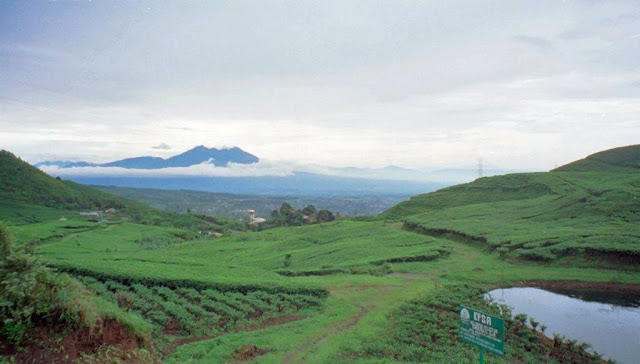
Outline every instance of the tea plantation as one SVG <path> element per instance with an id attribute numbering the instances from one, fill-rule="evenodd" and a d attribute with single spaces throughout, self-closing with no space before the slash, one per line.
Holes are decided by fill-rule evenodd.
<path id="1" fill-rule="evenodd" d="M 128 334 L 137 336 L 135 348 L 111 341 L 102 347 L 117 347 L 110 357 L 104 349 L 80 353 L 78 358 L 176 362 L 228 362 L 250 360 L 262 362 L 470 362 L 477 358 L 477 349 L 459 340 L 457 310 L 460 303 L 498 314 L 501 308 L 483 299 L 483 293 L 495 288 L 548 282 L 587 285 L 591 288 L 640 292 L 640 204 L 640 174 L 628 166 L 611 171 L 561 171 L 493 177 L 415 197 L 374 218 L 244 232 L 234 224 L 192 215 L 161 212 L 124 200 L 116 213 L 97 219 L 80 215 L 76 207 L 56 208 L 38 203 L 40 199 L 2 197 L 0 214 L 17 245 L 33 247 L 37 259 L 66 276 L 73 277 L 86 294 L 117 311 L 109 316 L 128 322 Z M 486 362 L 603 362 L 600 358 L 577 343 L 545 336 L 540 328 L 526 325 L 522 318 L 504 314 L 507 321 L 506 355 L 502 358 L 488 353 Z M 62 342 L 71 334 L 83 326 L 79 324 L 57 334 Z M 3 350 L 2 355 L 15 358 L 17 351 Z"/>

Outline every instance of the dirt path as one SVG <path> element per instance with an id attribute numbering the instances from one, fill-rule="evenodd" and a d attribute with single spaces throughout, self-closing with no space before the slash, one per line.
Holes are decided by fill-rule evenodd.
<path id="1" fill-rule="evenodd" d="M 309 353 L 301 356 L 307 349 L 311 347 L 316 348 L 331 338 L 355 326 L 361 319 L 365 315 L 370 311 L 376 307 L 372 305 L 367 307 L 356 304 L 359 309 L 357 314 L 343 321 L 334 324 L 329 327 L 329 329 L 314 335 L 293 351 L 286 356 L 284 358 L 282 362 L 288 364 L 290 363 L 305 362 Z"/>
<path id="2" fill-rule="evenodd" d="M 252 331 L 261 330 L 269 327 L 276 326 L 305 319 L 308 316 L 290 315 L 275 317 L 266 320 L 258 324 L 252 325 L 239 330 L 240 331 L 248 332 Z M 171 354 L 180 346 L 192 343 L 211 339 L 221 335 L 220 333 L 215 335 L 208 335 L 180 338 L 175 339 L 168 347 L 163 350 L 162 355 L 165 359 Z"/>

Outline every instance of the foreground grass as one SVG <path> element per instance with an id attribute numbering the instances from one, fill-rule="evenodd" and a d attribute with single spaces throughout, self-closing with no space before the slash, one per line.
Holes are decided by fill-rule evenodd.
<path id="1" fill-rule="evenodd" d="M 414 308 L 427 307 L 435 297 L 450 297 L 451 302 L 483 305 L 477 294 L 493 287 L 519 285 L 524 281 L 571 280 L 594 282 L 640 283 L 640 272 L 505 261 L 497 251 L 488 249 L 485 245 L 429 236 L 410 231 L 402 223 L 378 221 L 366 222 L 346 221 L 296 228 L 283 228 L 260 232 L 241 232 L 219 239 L 191 239 L 190 230 L 126 223 L 83 226 L 65 235 L 55 236 L 61 225 L 55 222 L 45 222 L 12 228 L 22 234 L 29 232 L 43 238 L 38 253 L 56 267 L 88 277 L 88 286 L 110 282 L 107 287 L 114 296 L 111 302 L 134 313 L 155 299 L 136 300 L 140 294 L 118 293 L 118 284 L 144 284 L 162 296 L 198 294 L 212 287 L 229 293 L 233 300 L 262 289 L 268 295 L 308 292 L 321 298 L 321 306 L 306 308 L 301 306 L 283 315 L 296 315 L 295 319 L 269 322 L 266 315 L 254 319 L 267 324 L 255 326 L 248 321 L 225 328 L 213 319 L 208 325 L 190 327 L 186 324 L 197 309 L 184 313 L 185 323 L 176 335 L 161 328 L 162 315 L 141 313 L 154 326 L 154 342 L 163 342 L 163 348 L 173 348 L 165 359 L 170 362 L 222 362 L 255 356 L 261 362 L 383 362 L 401 360 L 438 361 L 449 357 L 467 361 L 476 352 L 459 341 L 450 311 L 446 316 L 445 334 L 436 334 L 438 347 L 451 347 L 438 352 L 421 345 L 421 341 L 442 330 L 425 317 L 424 329 L 415 335 L 393 334 L 413 315 L 420 315 Z M 513 344 L 520 343 L 507 360 L 550 360 L 549 351 L 527 353 L 522 340 L 543 340 L 526 332 L 514 331 Z M 161 309 L 163 314 L 173 318 L 173 307 Z M 198 296 L 188 302 L 197 306 L 203 300 Z M 474 293 L 456 291 L 463 284 Z M 169 291 L 152 287 L 167 284 Z M 199 336 L 196 342 L 179 339 Z M 326 300 L 319 292 L 329 292 Z"/>
<path id="2" fill-rule="evenodd" d="M 372 362 L 403 360 L 437 362 L 453 360 L 474 361 L 478 351 L 458 339 L 456 308 L 460 303 L 481 307 L 485 305 L 481 294 L 493 287 L 519 285 L 523 281 L 554 280 L 574 280 L 596 282 L 640 283 L 640 275 L 636 272 L 619 272 L 610 270 L 567 267 L 548 268 L 539 266 L 505 263 L 498 254 L 485 251 L 475 246 L 455 241 L 445 240 L 440 242 L 452 253 L 448 256 L 434 261 L 397 263 L 392 264 L 392 270 L 401 273 L 377 278 L 374 284 L 351 284 L 346 280 L 335 285 L 342 275 L 295 278 L 300 282 L 313 278 L 314 284 L 324 284 L 330 291 L 325 311 L 301 321 L 254 332 L 243 332 L 180 347 L 170 359 L 176 362 L 191 361 L 222 361 L 234 359 L 239 348 L 253 345 L 268 352 L 259 358 L 261 362 L 345 362 L 349 361 Z M 507 361 L 536 361 L 563 362 L 565 353 L 535 333 L 514 324 L 507 348 Z M 420 323 L 406 315 L 417 314 L 416 309 L 425 310 L 431 301 L 437 297 L 448 305 L 445 323 L 439 323 L 427 318 L 417 335 L 389 334 L 408 322 Z M 421 344 L 426 334 L 428 339 L 435 335 L 438 351 Z M 540 350 L 531 352 L 529 346 L 542 341 Z M 487 361 L 503 361 L 489 355 Z M 594 358 L 582 357 L 584 361 L 599 361 Z"/>

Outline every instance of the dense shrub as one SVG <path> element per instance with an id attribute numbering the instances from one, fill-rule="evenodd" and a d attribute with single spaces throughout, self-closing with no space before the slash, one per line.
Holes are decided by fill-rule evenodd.
<path id="1" fill-rule="evenodd" d="M 28 332 L 35 324 L 36 318 L 41 324 L 46 321 L 57 322 L 77 323 L 85 319 L 86 313 L 78 302 L 81 295 L 81 288 L 79 284 L 66 276 L 56 274 L 46 267 L 44 263 L 33 255 L 33 246 L 14 247 L 6 227 L 0 224 L 0 320 L 0 336 L 4 338 L 14 346 L 19 346 Z"/>

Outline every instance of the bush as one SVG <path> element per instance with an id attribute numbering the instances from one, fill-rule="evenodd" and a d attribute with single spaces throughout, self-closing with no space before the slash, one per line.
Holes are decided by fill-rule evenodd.
<path id="1" fill-rule="evenodd" d="M 81 285 L 65 276 L 59 276 L 47 268 L 33 253 L 33 244 L 17 248 L 13 247 L 12 240 L 6 227 L 0 223 L 0 319 L 2 323 L 0 327 L 0 336 L 5 337 L 8 342 L 17 347 L 21 344 L 27 333 L 33 327 L 36 317 L 41 321 L 59 321 L 75 323 L 85 319 L 82 305 L 78 304 L 77 299 L 81 294 Z"/>

